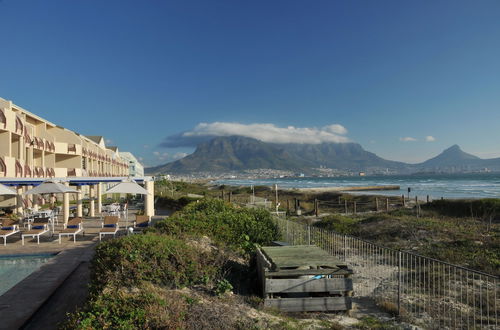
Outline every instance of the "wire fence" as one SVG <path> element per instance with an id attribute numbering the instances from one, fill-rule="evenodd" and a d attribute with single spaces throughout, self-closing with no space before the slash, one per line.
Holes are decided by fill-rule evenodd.
<path id="1" fill-rule="evenodd" d="M 282 240 L 292 245 L 317 245 L 348 264 L 354 271 L 353 279 L 355 296 L 372 298 L 385 310 L 399 316 L 405 321 L 430 329 L 498 329 L 500 299 L 499 281 L 498 277 L 408 252 L 400 251 L 380 246 L 349 235 L 344 235 L 312 226 L 276 217 L 275 220 L 282 235 Z"/>

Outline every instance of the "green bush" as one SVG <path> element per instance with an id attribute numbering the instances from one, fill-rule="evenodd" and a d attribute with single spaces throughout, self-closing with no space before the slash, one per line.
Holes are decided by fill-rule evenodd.
<path id="1" fill-rule="evenodd" d="M 214 279 L 223 266 L 223 258 L 215 252 L 202 251 L 187 244 L 183 241 L 168 236 L 151 233 L 141 235 L 133 235 L 107 241 L 100 244 L 96 247 L 96 252 L 91 264 L 91 286 L 93 292 L 98 292 L 109 283 L 118 287 L 134 287 L 144 281 L 149 281 L 170 288 L 177 288 L 206 281 L 207 278 Z"/>
<path id="2" fill-rule="evenodd" d="M 333 215 L 324 218 L 320 221 L 315 223 L 314 226 L 320 228 L 333 231 L 340 234 L 347 234 L 351 235 L 356 234 L 358 228 L 357 224 L 358 220 L 351 218 L 339 215 Z"/>
<path id="3" fill-rule="evenodd" d="M 134 292 L 127 292 L 120 290 L 102 293 L 88 302 L 84 309 L 71 314 L 68 319 L 60 328 L 67 329 L 179 329 L 184 327 L 184 321 L 188 308 L 188 300 L 179 293 L 171 291 L 168 292 L 156 290 L 153 286 L 147 285 Z"/>
<path id="4" fill-rule="evenodd" d="M 423 208 L 436 211 L 443 215 L 455 217 L 470 217 L 497 220 L 500 218 L 500 199 L 479 199 L 475 200 L 436 200 L 425 205 Z"/>
<path id="5" fill-rule="evenodd" d="M 198 203 L 192 203 L 187 206 L 181 211 L 166 219 L 155 224 L 155 228 L 159 232 L 179 237 L 187 235 L 208 235 L 218 242 L 226 244 L 232 247 L 237 247 L 249 252 L 254 249 L 255 244 L 264 244 L 272 241 L 278 239 L 279 235 L 278 229 L 272 219 L 271 215 L 268 211 L 260 209 L 240 209 L 235 207 L 228 203 L 218 200 L 204 200 Z"/>

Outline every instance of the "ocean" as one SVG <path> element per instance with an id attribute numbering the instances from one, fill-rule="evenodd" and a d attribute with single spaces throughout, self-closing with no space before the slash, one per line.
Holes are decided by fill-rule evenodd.
<path id="1" fill-rule="evenodd" d="M 399 185 L 401 190 L 361 192 L 357 192 L 363 194 L 373 194 L 391 196 L 400 196 L 408 193 L 408 188 L 411 188 L 410 198 L 417 196 L 423 200 L 428 194 L 431 199 L 446 198 L 500 198 L 500 173 L 478 173 L 476 174 L 453 174 L 443 175 L 440 174 L 424 175 L 377 176 L 324 178 L 314 177 L 292 178 L 278 178 L 247 180 L 241 179 L 227 179 L 215 181 L 216 184 L 224 184 L 236 186 L 245 186 L 256 185 L 273 186 L 277 184 L 279 188 L 307 188 L 330 187 L 380 186 L 391 185 Z"/>

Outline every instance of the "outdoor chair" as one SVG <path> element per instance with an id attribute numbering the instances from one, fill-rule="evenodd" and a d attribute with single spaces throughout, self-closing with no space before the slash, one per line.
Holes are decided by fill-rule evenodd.
<path id="1" fill-rule="evenodd" d="M 133 224 L 134 228 L 139 228 L 143 229 L 149 227 L 149 226 L 151 222 L 150 217 L 145 215 L 136 215 L 136 219 Z"/>
<path id="2" fill-rule="evenodd" d="M 0 235 L 4 240 L 4 247 L 6 244 L 7 237 L 20 232 L 19 227 L 16 221 L 9 219 L 2 219 L 2 224 L 0 228 Z"/>
<path id="3" fill-rule="evenodd" d="M 76 243 L 76 235 L 80 233 L 81 232 L 83 237 L 84 235 L 84 230 L 82 224 L 83 219 L 79 217 L 75 217 L 77 218 L 70 219 L 64 229 L 59 232 L 59 244 L 61 244 L 61 240 L 62 236 L 73 236 L 74 243 Z"/>
<path id="4" fill-rule="evenodd" d="M 37 244 L 39 244 L 40 240 L 40 236 L 45 233 L 49 232 L 49 230 L 48 221 L 46 222 L 37 222 L 32 224 L 28 224 L 28 231 L 24 232 L 23 231 L 21 235 L 22 239 L 22 245 L 24 245 L 24 241 L 25 237 L 28 237 L 37 238 Z"/>
<path id="5" fill-rule="evenodd" d="M 118 220 L 119 222 L 119 217 L 115 216 L 105 216 L 103 221 L 102 228 L 99 233 L 99 239 L 101 242 L 102 236 L 107 235 L 113 235 L 114 238 L 119 229 Z"/>

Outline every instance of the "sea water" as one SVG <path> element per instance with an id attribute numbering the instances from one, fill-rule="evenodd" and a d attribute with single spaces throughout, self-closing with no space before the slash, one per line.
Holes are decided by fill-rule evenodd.
<path id="1" fill-rule="evenodd" d="M 315 188 L 338 187 L 377 186 L 395 185 L 400 186 L 400 190 L 368 191 L 358 192 L 356 193 L 395 196 L 407 195 L 409 187 L 411 197 L 417 196 L 423 199 L 428 195 L 431 199 L 444 198 L 500 198 L 500 173 L 478 173 L 476 174 L 459 174 L 437 175 L 439 174 L 425 175 L 421 174 L 417 175 L 384 176 L 326 177 L 278 178 L 247 180 L 231 179 L 214 181 L 214 183 L 241 186 L 260 185 L 274 187 L 275 183 L 280 188 Z"/>

